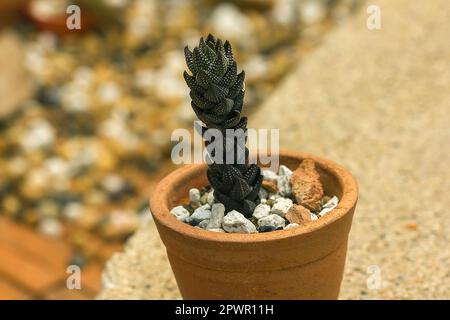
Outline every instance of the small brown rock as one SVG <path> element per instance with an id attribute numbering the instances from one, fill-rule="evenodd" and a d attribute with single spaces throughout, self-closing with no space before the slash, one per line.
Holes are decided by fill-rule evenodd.
<path id="1" fill-rule="evenodd" d="M 324 195 L 324 193 L 319 173 L 316 170 L 314 161 L 311 159 L 304 159 L 299 166 L 293 173 L 291 177 L 292 192 L 298 204 L 300 204 L 309 209 L 315 212 L 320 210 L 321 206 L 321 200 Z"/>
<path id="2" fill-rule="evenodd" d="M 296 205 L 294 204 L 285 216 L 286 219 L 291 223 L 296 223 L 300 225 L 304 224 L 310 221 L 311 221 L 311 214 L 310 210 L 306 208 L 301 205 Z"/>
<path id="3" fill-rule="evenodd" d="M 406 224 L 406 227 L 411 230 L 415 230 L 413 231 L 417 230 L 417 223 L 415 222 L 410 222 Z"/>
<path id="4" fill-rule="evenodd" d="M 263 180 L 262 185 L 262 187 L 271 193 L 276 193 L 278 192 L 277 183 L 276 181 L 270 180 Z"/>

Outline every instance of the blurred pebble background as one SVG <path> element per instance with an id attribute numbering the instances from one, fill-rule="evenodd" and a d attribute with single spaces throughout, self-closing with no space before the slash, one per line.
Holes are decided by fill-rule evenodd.
<path id="1" fill-rule="evenodd" d="M 20 223 L 30 226 L 43 235 L 67 240 L 74 249 L 70 263 L 83 265 L 91 259 L 105 260 L 101 250 L 103 243 L 121 243 L 132 234 L 143 220 L 151 218 L 146 208 L 150 186 L 172 167 L 168 159 L 171 131 L 176 128 L 191 128 L 194 118 L 182 72 L 185 68 L 183 49 L 185 45 L 194 46 L 200 37 L 210 33 L 231 41 L 240 68 L 246 71 L 246 108 L 249 113 L 266 99 L 291 68 L 320 43 L 327 31 L 351 13 L 361 1 L 355 0 L 248 0 L 236 1 L 200 0 L 109 0 L 81 1 L 43 0 L 10 2 L 1 0 L 0 19 L 5 25 L 1 36 L 0 117 L 0 214 Z M 70 31 L 65 26 L 68 4 L 79 4 L 82 15 L 82 31 Z M 15 60 L 26 69 L 14 69 Z"/>

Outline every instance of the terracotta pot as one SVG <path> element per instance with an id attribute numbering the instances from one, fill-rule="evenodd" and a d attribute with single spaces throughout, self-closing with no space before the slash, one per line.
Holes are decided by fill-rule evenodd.
<path id="1" fill-rule="evenodd" d="M 343 274 L 347 247 L 347 241 L 357 200 L 357 183 L 349 172 L 334 162 L 307 154 L 288 151 L 280 151 L 280 163 L 294 170 L 303 158 L 308 157 L 314 159 L 327 195 L 338 195 L 340 202 L 336 208 L 323 217 L 306 225 L 288 230 L 273 231 L 268 233 L 246 234 L 217 233 L 193 227 L 178 220 L 168 212 L 173 207 L 185 201 L 190 188 L 207 186 L 206 165 L 187 165 L 175 171 L 161 181 L 155 190 L 151 199 L 151 210 L 160 236 L 167 249 L 168 257 L 180 291 L 184 299 L 337 299 Z"/>

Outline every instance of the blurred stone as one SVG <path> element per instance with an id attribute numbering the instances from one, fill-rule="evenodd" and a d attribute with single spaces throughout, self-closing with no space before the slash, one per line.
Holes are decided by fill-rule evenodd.
<path id="1" fill-rule="evenodd" d="M 7 195 L 9 196 L 4 197 L 2 203 L 2 210 L 9 216 L 14 216 L 20 209 L 21 208 L 19 200 L 16 196 L 11 195 Z"/>
<path id="2" fill-rule="evenodd" d="M 124 239 L 130 235 L 136 230 L 139 225 L 139 220 L 137 216 L 131 212 L 127 211 L 119 210 L 114 210 L 107 215 L 107 220 L 103 225 L 100 230 L 102 234 L 105 238 L 115 240 L 119 240 Z"/>
<path id="3" fill-rule="evenodd" d="M 0 97 L 2 97 L 0 104 L 0 119 L 7 117 L 12 114 L 20 108 L 23 102 L 30 98 L 33 92 L 32 80 L 25 67 L 23 61 L 25 59 L 25 55 L 23 46 L 17 37 L 12 32 L 5 32 L 0 35 L 0 70 L 3 70 L 0 74 Z M 7 5 L 4 2 L 2 6 Z"/>
<path id="4" fill-rule="evenodd" d="M 291 199 L 287 198 L 280 197 L 276 199 L 271 209 L 271 213 L 276 214 L 282 217 L 286 217 L 285 216 L 293 205 L 293 201 Z"/>
<path id="5" fill-rule="evenodd" d="M 253 217 L 257 219 L 260 219 L 269 215 L 271 209 L 269 205 L 264 204 L 261 204 L 257 205 L 253 213 Z"/>
<path id="6" fill-rule="evenodd" d="M 185 223 L 190 216 L 190 215 L 189 211 L 182 206 L 179 206 L 172 208 L 170 212 L 173 215 L 179 220 Z"/>
<path id="7" fill-rule="evenodd" d="M 50 147 L 54 142 L 56 134 L 55 135 L 55 130 L 51 124 L 47 120 L 43 119 L 35 119 L 29 124 L 27 129 L 21 138 L 21 144 L 25 151 L 29 151 Z"/>
<path id="8" fill-rule="evenodd" d="M 207 229 L 207 227 L 209 223 L 210 220 L 208 219 L 204 219 L 206 220 L 203 220 L 198 223 L 198 227 L 202 228 L 203 229 Z"/>
<path id="9" fill-rule="evenodd" d="M 225 231 L 231 233 L 256 233 L 257 231 L 255 226 L 250 220 L 246 219 L 244 215 L 234 210 L 226 214 L 223 220 L 223 224 L 222 226 Z"/>
<path id="10" fill-rule="evenodd" d="M 108 193 L 113 194 L 119 193 L 121 191 L 125 188 L 126 184 L 124 180 L 121 176 L 112 174 L 110 174 L 105 176 L 101 182 L 102 186 Z"/>
<path id="11" fill-rule="evenodd" d="M 258 219 L 258 226 L 261 227 L 266 227 L 268 226 L 276 228 L 283 227 L 285 226 L 285 219 L 276 214 L 272 214 L 265 217 Z"/>
<path id="12" fill-rule="evenodd" d="M 63 229 L 62 225 L 58 220 L 50 218 L 46 218 L 42 220 L 41 220 L 38 227 L 39 232 L 47 236 L 54 237 L 58 237 L 62 235 Z"/>
<path id="13" fill-rule="evenodd" d="M 315 24 L 321 21 L 325 18 L 327 11 L 324 2 L 321 0 L 313 1 L 309 0 L 302 3 L 299 8 L 300 12 L 300 18 L 303 24 L 310 25 Z"/>
<path id="14" fill-rule="evenodd" d="M 280 165 L 279 170 L 277 184 L 278 189 L 281 196 L 290 196 L 292 192 L 291 187 L 291 181 L 292 171 L 284 165 Z"/>
<path id="15" fill-rule="evenodd" d="M 279 23 L 285 25 L 289 25 L 294 24 L 298 21 L 297 8 L 298 4 L 297 1 L 287 0 L 277 0 L 274 8 L 271 13 L 272 17 Z"/>
<path id="16" fill-rule="evenodd" d="M 263 169 L 262 171 L 263 177 L 264 175 L 264 180 L 273 181 L 277 181 L 278 179 L 278 175 L 274 172 L 271 170 L 267 170 Z"/>
<path id="17" fill-rule="evenodd" d="M 247 38 L 251 32 L 251 26 L 250 22 L 246 16 L 242 14 L 238 7 L 230 3 L 220 3 L 213 12 L 209 20 L 212 28 L 217 36 L 226 39 L 236 39 L 241 38 L 242 40 Z"/>
<path id="18" fill-rule="evenodd" d="M 195 224 L 197 224 L 204 220 L 212 218 L 211 217 L 211 206 L 207 204 L 204 205 L 196 209 L 195 210 L 191 216 L 189 217 L 189 221 Z"/>
<path id="19" fill-rule="evenodd" d="M 211 210 L 211 215 L 209 221 L 208 219 L 207 229 L 217 229 L 221 227 L 222 225 L 223 220 L 225 211 L 225 208 L 223 204 L 219 203 L 215 204 L 213 204 Z"/>
<path id="20" fill-rule="evenodd" d="M 289 230 L 295 228 L 299 226 L 297 223 L 290 223 L 283 228 L 285 230 Z"/>
<path id="21" fill-rule="evenodd" d="M 64 208 L 63 212 L 63 216 L 69 220 L 73 220 L 75 221 L 79 219 L 82 216 L 84 208 L 82 204 L 77 202 L 71 202 Z"/>
<path id="22" fill-rule="evenodd" d="M 111 104 L 115 102 L 120 98 L 121 92 L 120 88 L 116 83 L 112 82 L 105 82 L 107 83 L 102 83 L 98 89 L 97 90 L 97 96 L 101 103 L 107 104 Z"/>
<path id="23" fill-rule="evenodd" d="M 200 192 L 197 188 L 193 188 L 189 190 L 189 200 L 191 204 L 198 206 L 200 205 L 200 200 L 201 196 Z"/>

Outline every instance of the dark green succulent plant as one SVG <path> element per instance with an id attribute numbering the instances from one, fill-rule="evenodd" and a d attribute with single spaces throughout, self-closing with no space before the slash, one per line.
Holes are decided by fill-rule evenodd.
<path id="1" fill-rule="evenodd" d="M 228 41 L 223 42 L 219 39 L 215 39 L 211 34 L 205 39 L 201 38 L 198 46 L 191 51 L 186 46 L 185 55 L 187 65 L 192 74 L 184 72 L 185 81 L 190 89 L 191 105 L 197 116 L 207 127 L 202 127 L 203 137 L 207 129 L 219 129 L 225 138 L 227 130 L 242 133 L 231 140 L 223 140 L 223 146 L 220 150 L 222 154 L 215 154 L 213 150 L 209 155 L 211 159 L 216 159 L 208 165 L 207 176 L 210 183 L 214 190 L 214 196 L 217 201 L 223 203 L 227 211 L 236 210 L 247 216 L 251 216 L 255 207 L 259 202 L 259 192 L 262 181 L 261 169 L 256 165 L 248 163 L 248 150 L 246 146 L 247 118 L 241 116 L 244 97 L 244 81 L 245 75 L 244 70 L 237 74 L 237 66 L 233 57 L 231 45 Z M 234 157 L 231 162 L 226 160 L 227 153 L 234 151 Z M 215 141 L 204 140 L 207 146 Z"/>

